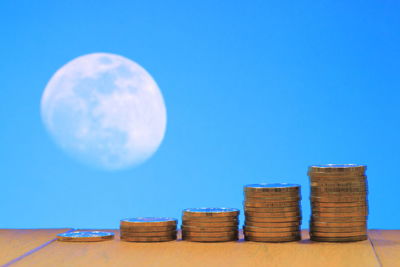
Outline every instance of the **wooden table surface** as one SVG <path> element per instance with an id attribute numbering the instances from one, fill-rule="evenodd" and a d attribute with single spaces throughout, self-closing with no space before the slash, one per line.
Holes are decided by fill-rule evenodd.
<path id="1" fill-rule="evenodd" d="M 373 266 L 400 266 L 400 230 L 370 230 L 369 235 L 369 240 L 350 243 L 332 243 L 310 242 L 307 230 L 303 232 L 303 240 L 298 242 L 280 243 L 268 243 L 246 242 L 242 239 L 238 242 L 216 243 L 198 243 L 179 240 L 170 242 L 152 243 L 134 243 L 120 241 L 118 230 L 109 230 L 117 233 L 113 241 L 72 243 L 56 241 L 55 235 L 69 229 L 44 229 L 42 230 L 0 230 L 0 265 L 9 266 L 175 266 L 196 266 L 217 267 L 230 266 L 321 266 L 325 267 L 334 266 L 364 267 Z"/>

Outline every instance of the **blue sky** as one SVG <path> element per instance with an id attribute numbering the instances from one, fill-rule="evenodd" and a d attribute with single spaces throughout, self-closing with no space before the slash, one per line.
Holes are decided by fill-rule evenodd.
<path id="1" fill-rule="evenodd" d="M 308 165 L 324 163 L 363 163 L 368 165 L 370 213 L 369 224 L 370 228 L 399 228 L 400 216 L 398 212 L 400 179 L 399 175 L 400 85 L 400 4 L 394 1 L 142 1 L 4 1 L 0 2 L 1 86 L 0 124 L 1 211 L 0 228 L 68 227 L 85 228 L 117 228 L 121 218 L 139 216 L 170 216 L 179 218 L 183 208 L 210 206 L 242 207 L 244 184 L 262 182 L 289 182 L 302 184 L 303 228 L 308 228 L 309 212 L 309 182 L 306 174 Z M 153 158 L 137 168 L 116 172 L 105 172 L 88 167 L 69 157 L 55 145 L 44 128 L 40 115 L 40 99 L 47 82 L 56 70 L 75 57 L 92 52 L 108 52 L 122 55 L 137 62 L 149 71 L 157 82 L 164 96 L 168 114 L 167 132 L 163 144 Z"/>

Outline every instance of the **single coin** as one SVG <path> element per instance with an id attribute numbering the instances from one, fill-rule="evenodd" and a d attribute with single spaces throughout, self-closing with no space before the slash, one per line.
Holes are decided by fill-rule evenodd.
<path id="1" fill-rule="evenodd" d="M 292 242 L 301 240 L 301 235 L 299 234 L 298 236 L 282 237 L 277 238 L 273 237 L 259 237 L 249 236 L 245 236 L 245 240 L 247 241 L 260 242 L 277 243 L 286 242 Z"/>
<path id="2" fill-rule="evenodd" d="M 190 226 L 186 226 L 182 225 L 182 231 L 201 232 L 223 232 L 236 231 L 238 228 L 238 226 L 230 227 L 204 227 Z"/>
<path id="3" fill-rule="evenodd" d="M 367 233 L 366 231 L 348 232 L 335 232 L 337 233 L 320 232 L 312 231 L 312 236 L 321 237 L 346 237 L 357 236 L 366 235 Z"/>
<path id="4" fill-rule="evenodd" d="M 126 237 L 159 237 L 172 236 L 176 236 L 177 232 L 176 229 L 175 231 L 159 232 L 121 232 L 120 235 Z"/>
<path id="5" fill-rule="evenodd" d="M 327 173 L 319 173 L 317 174 L 313 173 L 309 173 L 309 178 L 311 182 L 366 182 L 368 178 L 367 177 L 366 175 L 358 174 L 353 175 L 349 175 L 345 174 L 346 175 L 341 174 Z"/>
<path id="6" fill-rule="evenodd" d="M 246 218 L 246 222 L 251 222 L 249 221 L 256 222 L 286 222 L 301 221 L 302 217 L 301 216 L 285 217 L 259 217 L 247 216 Z"/>
<path id="7" fill-rule="evenodd" d="M 244 191 L 249 192 L 294 192 L 292 191 L 299 192 L 301 187 L 301 186 L 297 184 L 281 183 L 269 183 L 271 184 L 265 183 L 261 183 L 259 184 L 249 184 L 244 186 Z"/>
<path id="8" fill-rule="evenodd" d="M 238 235 L 238 231 L 222 232 L 197 232 L 183 231 L 182 234 L 182 236 L 189 237 L 231 237 L 236 236 Z"/>
<path id="9" fill-rule="evenodd" d="M 238 236 L 224 237 L 192 237 L 184 236 L 183 235 L 182 240 L 186 241 L 197 242 L 225 242 L 236 241 L 238 240 Z"/>
<path id="10" fill-rule="evenodd" d="M 310 197 L 311 201 L 320 202 L 363 202 L 367 201 L 367 196 L 365 195 L 362 195 L 358 196 L 336 196 L 338 197 L 332 196 L 323 196 L 319 197 L 313 196 Z"/>
<path id="11" fill-rule="evenodd" d="M 300 231 L 286 232 L 259 232 L 249 231 L 245 231 L 244 234 L 245 236 L 254 237 L 287 237 L 298 236 L 300 233 Z"/>
<path id="12" fill-rule="evenodd" d="M 302 199 L 299 197 L 293 197 L 275 198 L 258 198 L 248 197 L 247 199 L 246 197 L 246 202 L 249 203 L 259 203 L 282 202 L 294 202 L 299 201 Z"/>
<path id="13" fill-rule="evenodd" d="M 310 238 L 312 241 L 325 242 L 351 242 L 367 240 L 369 236 L 365 235 L 360 235 L 362 236 L 344 237 L 326 237 L 310 236 Z"/>
<path id="14" fill-rule="evenodd" d="M 193 217 L 185 215 L 182 218 L 183 221 L 188 221 L 207 222 L 225 222 L 236 221 L 238 220 L 238 216 L 230 217 L 232 216 L 226 217 L 203 217 L 195 216 Z"/>
<path id="15" fill-rule="evenodd" d="M 247 226 L 264 227 L 278 228 L 285 227 L 292 227 L 301 225 L 301 221 L 282 222 L 258 222 L 250 221 L 246 220 L 245 222 L 246 228 Z"/>
<path id="16" fill-rule="evenodd" d="M 171 236 L 167 237 L 123 237 L 119 238 L 123 241 L 132 242 L 163 242 L 176 240 L 176 236 L 174 237 L 170 237 Z"/>
<path id="17" fill-rule="evenodd" d="M 245 207 L 245 212 L 250 212 L 262 213 L 266 213 L 285 212 L 289 212 L 300 211 L 301 209 L 299 205 L 295 206 L 285 207 L 269 207 L 265 208 L 255 207 Z"/>
<path id="18" fill-rule="evenodd" d="M 299 205 L 299 201 L 289 202 L 249 202 L 247 201 L 243 203 L 245 208 L 249 207 L 268 208 L 289 207 L 297 206 Z"/>
<path id="19" fill-rule="evenodd" d="M 312 201 L 311 203 L 312 207 L 332 207 L 336 208 L 343 207 L 361 207 L 368 206 L 368 201 L 349 202 L 326 202 Z"/>
<path id="20" fill-rule="evenodd" d="M 357 227 L 362 226 L 367 227 L 367 222 L 365 221 L 361 221 L 343 222 L 332 222 L 318 221 L 311 219 L 310 221 L 310 225 L 316 226 L 318 227 L 322 226 L 323 227 L 337 227 L 342 228 L 353 227 Z"/>
<path id="21" fill-rule="evenodd" d="M 71 232 L 61 233 L 57 235 L 57 239 L 58 241 L 71 242 L 92 242 L 110 240 L 114 238 L 114 233 L 109 232 L 93 231 L 75 231 Z"/>
<path id="22" fill-rule="evenodd" d="M 350 227 L 326 227 L 316 226 L 310 225 L 310 231 L 315 232 L 326 232 L 330 233 L 345 232 L 352 232 L 363 231 L 367 231 L 367 230 L 366 226 Z"/>
<path id="23" fill-rule="evenodd" d="M 343 181 L 328 180 L 324 179 L 326 180 L 316 181 L 311 180 L 310 185 L 312 187 L 331 188 L 364 188 L 368 186 L 368 184 L 367 180 L 361 181 L 360 182 L 348 181 L 347 180 Z"/>
<path id="24" fill-rule="evenodd" d="M 311 217 L 313 221 L 333 222 L 347 222 L 362 221 L 366 221 L 368 217 L 369 216 L 347 217 L 321 217 L 313 215 Z"/>
<path id="25" fill-rule="evenodd" d="M 269 198 L 275 198 L 294 197 L 301 197 L 301 195 L 300 191 L 284 192 L 260 192 L 244 191 L 244 194 L 245 198 L 249 197 L 264 198 L 262 197 Z"/>
<path id="26" fill-rule="evenodd" d="M 137 217 L 135 218 L 129 218 L 121 220 L 120 223 L 121 226 L 172 226 L 170 225 L 175 226 L 177 225 L 177 219 L 173 218 L 161 217 Z"/>
<path id="27" fill-rule="evenodd" d="M 361 217 L 369 215 L 367 214 L 369 213 L 365 211 L 361 212 L 357 212 L 349 213 L 350 212 L 345 213 L 333 212 L 335 213 L 313 211 L 312 214 L 313 216 L 322 217 L 333 217 L 337 218 L 342 217 L 347 218 L 352 217 L 350 218 L 357 217 Z"/>
<path id="28" fill-rule="evenodd" d="M 198 217 L 232 217 L 237 216 L 241 213 L 239 209 L 231 208 L 190 208 L 183 210 L 183 216 Z"/>
<path id="29" fill-rule="evenodd" d="M 310 185 L 312 190 L 321 190 L 340 189 L 344 190 L 355 189 L 359 189 L 365 191 L 368 189 L 368 184 L 367 182 L 361 183 L 353 183 L 351 184 L 347 182 L 345 183 L 321 183 L 311 182 Z"/>
<path id="30" fill-rule="evenodd" d="M 237 227 L 239 223 L 238 219 L 237 221 L 223 222 L 207 222 L 189 221 L 183 221 L 182 225 L 185 227 L 188 226 L 207 227 L 207 228 L 220 227 Z"/>
<path id="31" fill-rule="evenodd" d="M 350 178 L 355 177 L 359 177 L 366 176 L 366 173 L 364 172 L 312 172 L 308 171 L 307 173 L 309 177 L 328 177 L 326 178 L 336 177 L 338 178 L 343 177 Z"/>
<path id="32" fill-rule="evenodd" d="M 342 197 L 340 198 L 347 197 L 345 198 L 354 197 L 365 197 L 368 195 L 368 191 L 339 191 L 335 189 L 332 189 L 324 191 L 311 189 L 311 196 L 316 197 Z"/>
<path id="33" fill-rule="evenodd" d="M 313 165 L 309 167 L 309 172 L 312 173 L 363 173 L 366 171 L 367 167 L 366 165 L 352 164 L 325 164 L 321 165 Z"/>
<path id="34" fill-rule="evenodd" d="M 354 213 L 363 212 L 366 214 L 368 214 L 368 208 L 367 206 L 353 207 L 314 207 L 316 206 L 312 207 L 312 213 L 316 212 L 333 213 L 337 213 L 335 212 L 342 213 Z"/>
<path id="35" fill-rule="evenodd" d="M 120 226 L 120 231 L 135 232 L 159 232 L 172 231 L 177 229 L 177 226 L 148 226 L 144 227 L 138 226 L 122 226 L 124 225 Z"/>
<path id="36" fill-rule="evenodd" d="M 276 212 L 266 213 L 250 212 L 246 211 L 245 214 L 245 216 L 258 217 L 296 217 L 301 216 L 301 212 L 300 211 L 290 212 Z"/>
<path id="37" fill-rule="evenodd" d="M 300 225 L 296 225 L 298 226 L 282 227 L 261 227 L 247 226 L 243 226 L 243 230 L 254 232 L 287 232 L 300 231 Z"/>
<path id="38" fill-rule="evenodd" d="M 333 188 L 335 187 L 311 187 L 311 193 L 315 195 L 317 195 L 330 194 L 328 195 L 335 194 L 345 195 L 347 194 L 360 196 L 358 195 L 365 195 L 369 192 L 368 191 L 365 186 L 364 188 L 358 187 L 359 188 L 354 187 L 350 188 L 339 187 Z"/>

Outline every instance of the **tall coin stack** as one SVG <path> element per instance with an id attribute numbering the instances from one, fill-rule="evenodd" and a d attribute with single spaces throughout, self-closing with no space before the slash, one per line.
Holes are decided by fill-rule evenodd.
<path id="1" fill-rule="evenodd" d="M 301 210 L 300 206 L 301 194 L 301 186 L 296 184 L 279 183 L 275 184 L 252 184 L 244 186 L 245 202 L 244 201 L 245 217 L 245 221 L 244 230 L 245 240 L 263 242 L 280 242 L 297 241 L 301 239 Z"/>
<path id="2" fill-rule="evenodd" d="M 182 225 L 182 239 L 187 241 L 204 242 L 225 242 L 238 240 L 238 216 L 240 212 L 238 209 L 228 208 L 191 208 L 183 210 Z"/>
<path id="3" fill-rule="evenodd" d="M 120 221 L 120 236 L 121 240 L 125 241 L 136 242 L 159 242 L 176 240 L 177 236 L 177 220 L 173 218 L 157 217 L 138 217 L 134 218 L 124 219 Z"/>
<path id="4" fill-rule="evenodd" d="M 312 213 L 310 223 L 310 238 L 315 241 L 338 242 L 359 241 L 367 239 L 367 227 L 368 207 L 367 196 L 368 192 L 367 187 L 366 166 L 353 164 L 338 165 L 334 164 L 328 164 L 326 165 L 317 165 L 309 167 L 308 173 L 310 178 L 311 190 L 311 201 Z"/>

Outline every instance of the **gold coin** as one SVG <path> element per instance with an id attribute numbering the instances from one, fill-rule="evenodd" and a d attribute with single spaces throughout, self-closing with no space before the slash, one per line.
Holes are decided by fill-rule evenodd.
<path id="1" fill-rule="evenodd" d="M 368 166 L 356 164 L 325 164 L 323 165 L 314 165 L 309 167 L 309 173 L 337 173 L 344 174 L 352 173 L 357 173 L 364 174 Z"/>
<path id="2" fill-rule="evenodd" d="M 245 230 L 253 232 L 287 232 L 300 231 L 300 225 L 296 225 L 298 226 L 279 227 L 261 227 L 247 226 L 243 226 L 243 230 Z"/>
<path id="3" fill-rule="evenodd" d="M 186 226 L 182 225 L 182 231 L 199 232 L 225 232 L 234 231 L 238 229 L 238 226 L 230 227 L 204 227 L 190 226 Z"/>
<path id="4" fill-rule="evenodd" d="M 300 197 L 288 198 L 290 197 L 278 198 L 260 198 L 248 197 L 247 199 L 246 197 L 246 202 L 251 203 L 260 203 L 283 202 L 297 202 L 301 200 L 301 198 Z"/>
<path id="5" fill-rule="evenodd" d="M 237 221 L 238 219 L 238 217 L 237 216 L 231 217 L 201 217 L 197 216 L 193 217 L 185 215 L 182 218 L 183 221 L 189 221 L 206 222 L 224 222 Z"/>
<path id="6" fill-rule="evenodd" d="M 367 206 L 367 201 L 349 202 L 322 202 L 312 201 L 311 203 L 312 207 L 331 207 L 335 208 L 344 207 L 350 208 L 348 207 L 362 207 Z"/>
<path id="7" fill-rule="evenodd" d="M 350 227 L 323 227 L 310 225 L 310 231 L 315 232 L 327 232 L 331 233 L 344 232 L 352 232 L 363 231 L 367 231 L 367 230 L 366 226 Z"/>
<path id="8" fill-rule="evenodd" d="M 176 236 L 177 232 L 178 231 L 168 231 L 166 232 L 121 232 L 120 235 L 124 237 L 161 237 L 172 236 Z"/>
<path id="9" fill-rule="evenodd" d="M 287 232 L 259 232 L 245 231 L 244 234 L 245 236 L 254 237 L 288 237 L 297 236 L 301 233 L 299 231 Z"/>
<path id="10" fill-rule="evenodd" d="M 237 231 L 223 232 L 196 232 L 184 231 L 182 232 L 182 236 L 187 237 L 233 237 L 238 235 L 238 231 L 236 230 Z"/>
<path id="11" fill-rule="evenodd" d="M 313 227 L 336 227 L 340 228 L 357 227 L 367 227 L 367 222 L 365 221 L 361 221 L 343 222 L 332 222 L 318 221 L 311 219 L 310 224 L 311 225 L 313 225 Z"/>
<path id="12" fill-rule="evenodd" d="M 367 216 L 362 216 L 354 217 L 356 216 L 350 217 L 321 217 L 313 215 L 312 216 L 312 220 L 315 221 L 332 222 L 348 222 L 361 221 L 365 221 L 367 220 Z"/>
<path id="13" fill-rule="evenodd" d="M 356 213 L 363 212 L 366 214 L 368 214 L 368 208 L 367 206 L 351 207 L 314 207 L 316 206 L 312 207 L 312 211 L 313 213 L 315 212 L 334 213 Z"/>
<path id="14" fill-rule="evenodd" d="M 207 222 L 189 221 L 184 221 L 182 225 L 185 227 L 188 226 L 193 226 L 210 228 L 217 227 L 237 227 L 238 225 L 238 221 L 224 222 Z"/>
<path id="15" fill-rule="evenodd" d="M 174 237 L 121 237 L 122 242 L 123 241 L 132 242 L 163 242 L 176 240 L 176 236 Z"/>
<path id="16" fill-rule="evenodd" d="M 286 212 L 293 212 L 300 211 L 301 209 L 299 205 L 295 206 L 287 207 L 268 208 L 250 207 L 245 207 L 245 212 L 265 213 Z"/>
<path id="17" fill-rule="evenodd" d="M 310 185 L 313 187 L 342 187 L 346 188 L 350 187 L 364 187 L 368 186 L 368 184 L 367 180 L 361 181 L 355 181 L 349 180 L 351 181 L 346 180 L 340 181 L 334 180 L 330 180 L 323 179 L 319 180 L 315 180 L 317 181 L 312 180 L 310 181 Z"/>
<path id="18" fill-rule="evenodd" d="M 301 187 L 300 185 L 296 184 L 281 183 L 269 184 L 265 183 L 261 183 L 259 184 L 253 184 L 245 185 L 244 187 L 244 191 L 247 192 L 299 192 Z"/>
<path id="19" fill-rule="evenodd" d="M 252 212 L 246 211 L 245 214 L 245 216 L 256 217 L 292 217 L 301 216 L 301 212 L 300 211 L 290 212 L 274 212 L 264 213 Z"/>
<path id="20" fill-rule="evenodd" d="M 93 231 L 72 231 L 74 232 L 69 232 L 61 233 L 57 235 L 57 239 L 58 241 L 71 242 L 94 242 L 110 240 L 114 238 L 114 233 L 109 232 Z"/>
<path id="21" fill-rule="evenodd" d="M 177 219 L 164 217 L 136 217 L 134 218 L 130 218 L 124 219 L 120 221 L 120 226 L 142 226 L 140 227 L 147 226 L 175 226 L 176 228 L 177 223 Z"/>
<path id="22" fill-rule="evenodd" d="M 246 227 L 250 226 L 261 227 L 269 227 L 274 228 L 289 227 L 299 226 L 301 225 L 301 221 L 282 222 L 259 222 L 247 221 L 246 219 L 245 223 Z"/>
<path id="23" fill-rule="evenodd" d="M 187 209 L 183 210 L 183 216 L 196 217 L 234 217 L 239 215 L 240 211 L 239 209 L 229 208 L 189 208 L 191 209 Z"/>
<path id="24" fill-rule="evenodd" d="M 301 216 L 285 217 L 261 217 L 247 216 L 246 218 L 246 222 L 252 221 L 253 222 L 286 222 L 301 221 Z"/>
<path id="25" fill-rule="evenodd" d="M 326 196 L 320 197 L 312 196 L 310 197 L 311 201 L 318 202 L 363 202 L 367 201 L 367 196 L 365 195 L 362 195 L 358 196 L 336 196 L 338 197 L 330 196 Z"/>
<path id="26" fill-rule="evenodd" d="M 298 236 L 282 237 L 277 237 L 279 238 L 273 237 L 259 237 L 249 236 L 245 236 L 245 239 L 246 241 L 261 242 L 278 243 L 283 242 L 290 242 L 297 241 L 301 240 L 301 235 L 299 234 Z"/>
<path id="27" fill-rule="evenodd" d="M 369 236 L 365 235 L 360 235 L 362 236 L 344 237 L 324 237 L 310 236 L 310 238 L 312 241 L 325 242 L 351 242 L 367 240 Z"/>
<path id="28" fill-rule="evenodd" d="M 243 226 L 243 230 L 245 231 L 256 232 L 270 232 L 268 233 L 275 232 L 289 232 L 300 231 L 300 226 L 298 225 L 299 226 L 283 227 L 276 228 L 270 227 L 261 227 L 247 226 Z"/>
<path id="29" fill-rule="evenodd" d="M 368 216 L 368 212 L 364 211 L 364 212 L 344 213 L 339 213 L 337 212 L 333 213 L 323 212 L 313 211 L 312 214 L 313 216 L 322 217 L 334 217 L 339 218 L 357 217 Z"/>
<path id="30" fill-rule="evenodd" d="M 354 188 L 356 187 L 350 188 L 345 188 L 335 187 L 337 188 L 331 187 L 311 187 L 311 194 L 316 196 L 320 195 L 324 195 L 333 196 L 336 194 L 345 195 L 358 195 L 356 196 L 362 195 L 366 195 L 369 191 L 365 188 Z"/>
<path id="31" fill-rule="evenodd" d="M 363 175 L 347 175 L 327 174 L 311 174 L 313 173 L 309 174 L 309 178 L 311 182 L 355 182 L 353 183 L 360 182 L 365 182 L 368 180 L 367 176 Z"/>
<path id="32" fill-rule="evenodd" d="M 250 202 L 246 201 L 244 204 L 245 208 L 251 207 L 260 208 L 270 208 L 287 207 L 299 206 L 299 201 L 291 202 Z"/>
<path id="33" fill-rule="evenodd" d="M 225 242 L 236 241 L 238 240 L 238 236 L 222 237 L 192 237 L 184 236 L 186 237 L 182 237 L 182 240 L 194 242 Z"/>
<path id="34" fill-rule="evenodd" d="M 120 230 L 122 231 L 133 232 L 161 232 L 177 230 L 175 229 L 178 227 L 174 226 L 154 226 L 146 227 L 128 226 L 120 226 Z"/>
<path id="35" fill-rule="evenodd" d="M 313 237 L 346 237 L 357 236 L 366 235 L 367 233 L 366 231 L 348 232 L 338 232 L 334 233 L 328 232 L 321 232 L 311 231 Z"/>
<path id="36" fill-rule="evenodd" d="M 253 197 L 257 198 L 261 197 L 262 198 L 266 197 L 267 198 L 276 198 L 295 197 L 301 197 L 300 192 L 296 191 L 290 192 L 259 192 L 245 191 L 244 194 L 245 198 L 249 197 Z"/>

